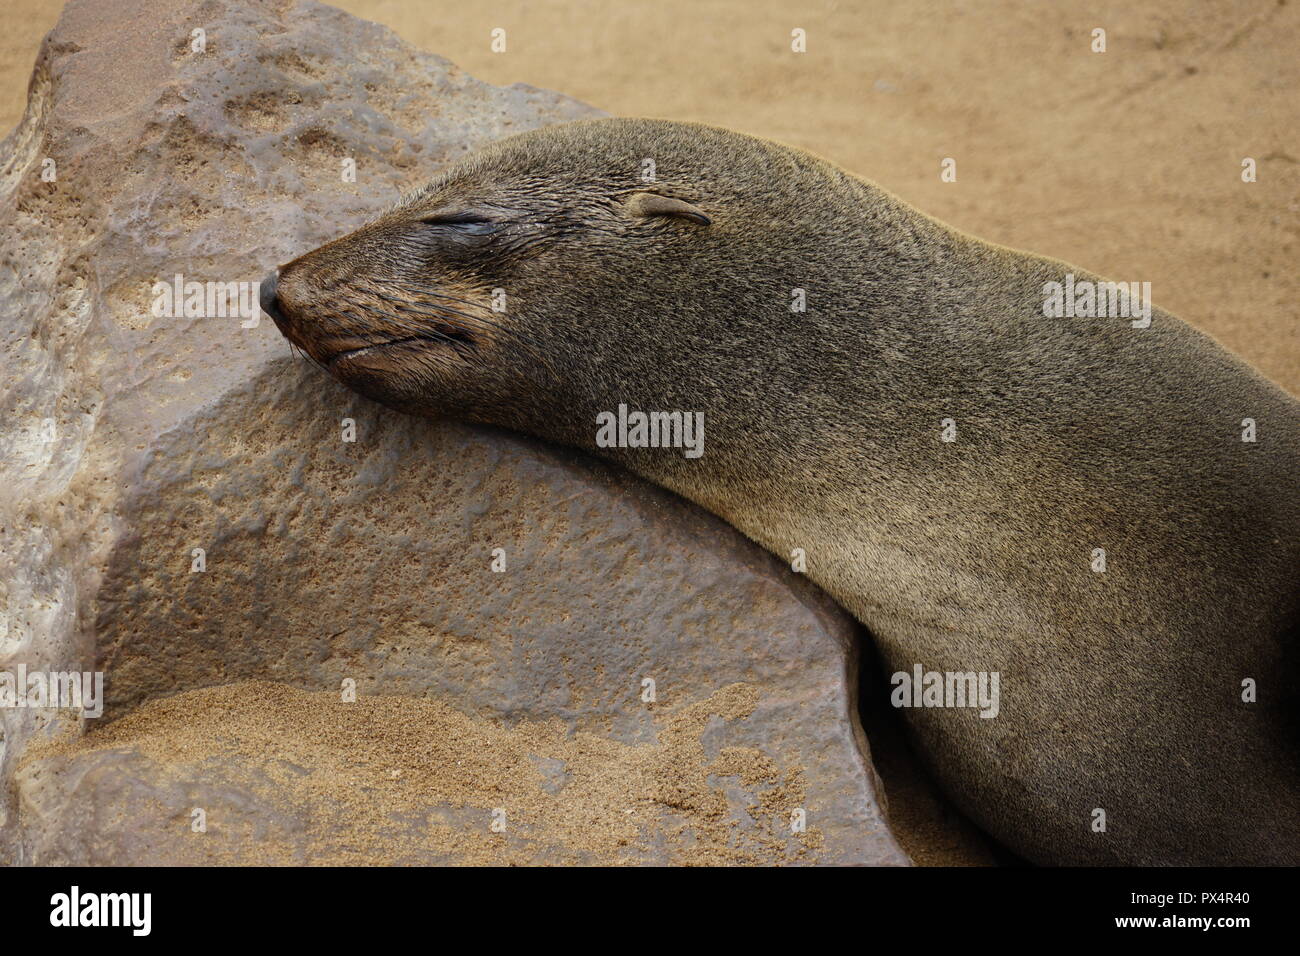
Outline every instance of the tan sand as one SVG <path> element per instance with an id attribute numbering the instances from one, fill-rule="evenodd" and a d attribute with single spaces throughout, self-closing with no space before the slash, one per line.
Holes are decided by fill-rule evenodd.
<path id="1" fill-rule="evenodd" d="M 289 864 L 305 859 L 320 865 L 372 864 L 430 857 L 413 852 L 413 841 L 449 862 L 524 865 L 540 862 L 618 865 L 643 861 L 650 837 L 662 833 L 667 862 L 681 865 L 813 862 L 823 839 L 815 826 L 791 834 L 788 808 L 806 805 L 802 772 L 752 748 L 726 747 L 710 763 L 700 739 L 712 717 L 738 721 L 751 714 L 759 697 L 748 684 L 732 684 L 660 721 L 657 743 L 633 746 L 583 732 L 571 735 L 559 721 L 525 721 L 509 727 L 499 721 L 465 715 L 437 701 L 367 695 L 347 704 L 334 693 L 309 693 L 271 682 L 242 682 L 152 701 L 121 719 L 74 740 L 62 739 L 30 747 L 22 762 L 80 758 L 124 748 L 144 756 L 154 785 L 215 781 L 276 812 L 251 840 L 234 833 L 192 843 L 202 862 Z M 128 807 L 143 821 L 170 821 L 177 808 Z M 280 831 L 297 814 L 313 822 L 306 832 Z M 504 832 L 492 831 L 493 810 L 504 810 Z M 746 794 L 746 806 L 733 807 L 727 795 Z M 214 813 L 210 824 L 219 832 L 222 818 Z"/>

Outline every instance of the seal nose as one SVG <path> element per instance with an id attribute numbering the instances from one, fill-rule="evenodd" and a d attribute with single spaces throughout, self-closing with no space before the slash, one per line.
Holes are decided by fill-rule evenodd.
<path id="1" fill-rule="evenodd" d="M 278 269 L 262 280 L 259 286 L 259 300 L 262 311 L 272 318 L 278 327 L 283 328 L 284 317 L 278 306 L 277 294 L 279 273 Z"/>

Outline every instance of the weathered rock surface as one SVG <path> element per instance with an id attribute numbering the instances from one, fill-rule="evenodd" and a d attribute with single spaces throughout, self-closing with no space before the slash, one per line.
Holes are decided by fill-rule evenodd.
<path id="1" fill-rule="evenodd" d="M 514 131 L 595 114 L 572 99 L 526 87 L 493 88 L 401 43 L 390 32 L 316 3 L 73 1 L 42 49 L 24 122 L 0 149 L 0 670 L 104 670 L 109 705 L 99 722 L 67 710 L 0 708 L 0 863 L 394 862 L 908 862 L 886 827 L 854 706 L 856 626 L 814 588 L 720 522 L 672 496 L 574 454 L 500 432 L 405 418 L 363 401 L 295 358 L 268 320 L 248 328 L 240 317 L 155 317 L 153 284 L 173 279 L 253 283 L 270 268 L 347 231 L 461 154 Z M 790 833 L 790 813 L 806 811 L 807 833 Z M 357 704 L 339 703 L 340 689 L 355 683 Z M 499 810 L 512 822 L 503 833 L 489 826 Z M 355 159 L 355 183 L 340 174 Z"/>

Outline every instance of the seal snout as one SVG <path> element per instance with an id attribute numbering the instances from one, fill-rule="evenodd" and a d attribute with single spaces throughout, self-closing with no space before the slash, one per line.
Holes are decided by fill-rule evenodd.
<path id="1" fill-rule="evenodd" d="M 285 318 L 279 306 L 277 295 L 279 279 L 279 270 L 277 269 L 264 278 L 259 285 L 259 301 L 262 311 L 268 315 L 283 332 L 285 328 Z"/>

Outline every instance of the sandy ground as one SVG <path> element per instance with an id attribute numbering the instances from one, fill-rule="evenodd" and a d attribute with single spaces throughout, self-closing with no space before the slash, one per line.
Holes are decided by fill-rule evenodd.
<path id="1" fill-rule="evenodd" d="M 351 13 L 389 25 L 408 41 L 451 59 L 478 77 L 500 85 L 519 81 L 568 93 L 613 113 L 710 122 L 807 148 L 889 188 L 923 210 L 985 239 L 1061 258 L 1115 279 L 1151 282 L 1154 302 L 1207 331 L 1293 392 L 1300 393 L 1300 340 L 1296 319 L 1300 148 L 1292 141 L 1300 123 L 1300 3 L 1283 0 L 1052 2 L 1045 0 L 910 0 L 906 2 L 755 0 L 527 0 L 342 0 Z M 62 6 L 52 0 L 7 0 L 0 39 L 0 128 L 16 124 L 36 47 Z M 947 813 L 915 780 L 884 770 L 896 813 L 914 815 L 904 827 L 938 834 L 908 847 L 929 863 L 981 858 L 953 830 Z M 946 156 L 957 160 L 957 182 L 941 182 L 940 163 Z M 1258 163 L 1258 182 L 1243 183 L 1240 164 L 1248 156 Z M 790 52 L 791 30 L 807 32 L 807 53 Z M 1106 29 L 1107 52 L 1091 52 L 1091 32 Z M 506 29 L 507 51 L 491 51 L 491 30 Z"/>
<path id="2" fill-rule="evenodd" d="M 358 865 L 452 863 L 484 865 L 585 864 L 755 865 L 816 861 L 825 839 L 814 824 L 799 834 L 788 833 L 786 809 L 808 804 L 801 770 L 783 771 L 760 750 L 725 746 L 711 762 L 701 740 L 713 722 L 745 719 L 760 701 L 756 688 L 739 682 L 660 720 L 657 742 L 635 746 L 588 733 L 571 734 L 561 720 L 519 722 L 511 726 L 458 712 L 438 701 L 367 695 L 345 704 L 336 692 L 309 693 L 271 682 L 247 682 L 191 691 L 156 700 L 87 735 L 32 745 L 22 762 L 74 760 L 74 776 L 107 761 L 119 771 L 151 782 L 154 805 L 128 823 L 164 863 Z M 210 838 L 196 843 L 176 827 L 166 801 L 178 787 L 207 808 L 214 823 Z M 112 832 L 121 819 L 120 790 L 94 788 L 103 776 L 90 769 L 89 797 L 96 800 L 96 820 Z M 735 826 L 731 804 L 741 801 L 749 827 Z M 496 808 L 509 834 L 488 827 Z M 131 809 L 142 805 L 139 791 L 127 790 Z M 660 835 L 654 846 L 644 845 L 644 833 Z"/>

